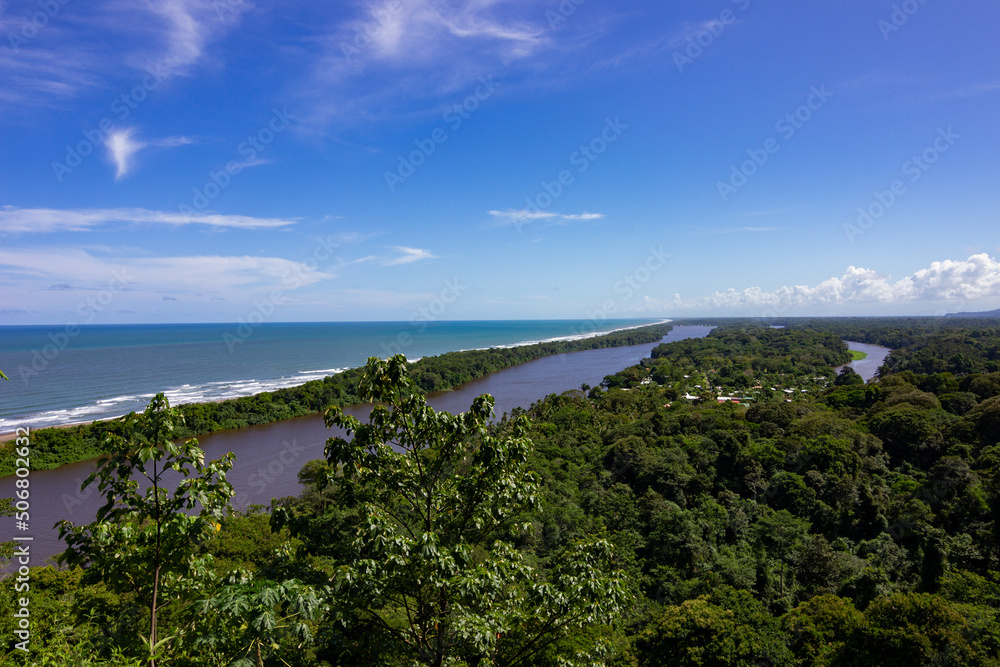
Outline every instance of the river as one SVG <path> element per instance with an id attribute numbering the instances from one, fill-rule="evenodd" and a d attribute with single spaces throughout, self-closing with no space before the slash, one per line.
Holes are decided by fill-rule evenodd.
<path id="1" fill-rule="evenodd" d="M 296 474 L 307 461 L 323 457 L 326 439 L 339 434 L 337 429 L 326 429 L 321 415 L 311 415 L 280 422 L 206 435 L 198 439 L 208 459 L 218 458 L 230 451 L 235 452 L 237 459 L 227 478 L 235 487 L 234 508 L 243 509 L 253 504 L 268 504 L 272 498 L 298 494 L 301 490 Z M 541 358 L 468 383 L 454 390 L 430 395 L 427 402 L 436 409 L 455 413 L 465 411 L 476 396 L 486 393 L 494 396 L 496 413 L 500 415 L 517 407 L 527 407 L 547 395 L 579 388 L 584 382 L 595 387 L 607 376 L 646 359 L 657 343 L 625 347 L 588 350 Z M 57 469 L 30 472 L 30 528 L 32 565 L 42 565 L 65 547 L 53 525 L 64 518 L 78 525 L 92 521 L 103 501 L 93 485 L 85 491 L 80 490 L 81 484 L 94 469 L 96 463 L 92 460 L 65 465 Z M 661 342 L 705 337 L 712 329 L 706 326 L 675 326 Z M 0 494 L 4 497 L 13 497 L 15 477 L 0 480 Z M 344 411 L 364 421 L 370 408 L 366 406 L 355 406 Z"/>
<path id="2" fill-rule="evenodd" d="M 856 372 L 867 382 L 871 380 L 875 375 L 878 369 L 883 363 L 886 357 L 891 353 L 891 349 L 879 346 L 852 341 L 845 341 L 848 345 L 849 349 L 867 353 L 867 358 L 853 361 L 848 364 Z M 839 373 L 841 367 L 834 369 Z"/>
<path id="3" fill-rule="evenodd" d="M 242 510 L 253 504 L 267 505 L 272 498 L 298 494 L 302 490 L 296 475 L 307 461 L 323 457 L 326 438 L 341 434 L 338 429 L 326 429 L 321 415 L 310 415 L 280 422 L 211 434 L 198 438 L 208 460 L 218 458 L 231 451 L 236 453 L 236 462 L 227 477 L 236 490 L 233 507 Z M 648 356 L 656 344 L 589 350 L 541 358 L 468 383 L 454 390 L 430 395 L 427 402 L 436 409 L 456 413 L 466 410 L 477 395 L 488 393 L 494 397 L 496 414 L 500 415 L 517 407 L 527 407 L 547 395 L 580 388 L 583 383 L 596 386 L 608 375 L 635 364 Z M 40 565 L 65 547 L 53 525 L 62 518 L 80 524 L 92 521 L 102 501 L 94 486 L 80 491 L 81 484 L 94 469 L 94 460 L 65 465 L 53 470 L 30 472 L 31 542 L 32 565 Z M 850 348 L 868 353 L 868 358 L 850 364 L 867 382 L 891 350 L 882 347 L 847 341 Z M 676 326 L 661 342 L 705 337 L 712 329 L 706 326 Z M 0 497 L 13 497 L 15 477 L 0 479 Z M 354 406 L 344 411 L 364 421 L 370 408 L 366 406 Z"/>

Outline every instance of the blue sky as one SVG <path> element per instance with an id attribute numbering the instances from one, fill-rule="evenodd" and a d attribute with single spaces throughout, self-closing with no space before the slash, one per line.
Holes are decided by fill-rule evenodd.
<path id="1" fill-rule="evenodd" d="M 763 2 L 759 0 L 639 1 L 405 0 L 331 3 L 234 0 L 0 0 L 0 321 L 4 324 L 370 320 L 406 320 L 428 307 L 441 319 L 680 317 L 706 315 L 928 314 L 1000 307 L 1000 121 L 1000 4 L 983 0 Z"/>

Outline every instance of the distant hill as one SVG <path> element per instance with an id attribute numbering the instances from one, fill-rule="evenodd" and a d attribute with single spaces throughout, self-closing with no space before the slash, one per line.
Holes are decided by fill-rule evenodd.
<path id="1" fill-rule="evenodd" d="M 964 318 L 1000 318 L 1000 309 L 996 309 L 991 311 L 975 312 L 970 312 L 950 313 L 945 315 L 945 317 Z"/>

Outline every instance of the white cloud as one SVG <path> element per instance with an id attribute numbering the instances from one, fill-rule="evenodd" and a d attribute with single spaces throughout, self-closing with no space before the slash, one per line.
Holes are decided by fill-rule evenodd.
<path id="1" fill-rule="evenodd" d="M 950 98 L 965 98 L 977 96 L 985 94 L 995 93 L 1000 91 L 1000 81 L 994 81 L 990 82 L 985 82 L 967 85 L 945 94 L 943 97 Z"/>
<path id="2" fill-rule="evenodd" d="M 507 57 L 520 57 L 528 54 L 543 38 L 543 30 L 539 27 L 533 27 L 522 21 L 506 20 L 499 17 L 500 11 L 506 3 L 498 0 L 469 0 L 454 2 L 439 0 L 411 0 L 407 2 L 369 2 L 364 5 L 364 19 L 348 22 L 339 31 L 335 52 L 342 56 L 341 44 L 346 36 L 352 46 L 358 30 L 372 37 L 372 53 L 367 57 L 409 65 L 418 60 L 433 61 L 445 58 L 456 41 L 467 41 L 484 50 L 495 49 Z"/>
<path id="3" fill-rule="evenodd" d="M 602 219 L 604 216 L 604 214 L 585 212 L 581 214 L 575 214 L 561 215 L 560 217 L 565 220 L 591 220 Z"/>
<path id="4" fill-rule="evenodd" d="M 94 0 L 83 3 L 59 1 L 57 13 L 31 37 L 0 50 L 0 107 L 7 111 L 57 105 L 65 100 L 92 90 L 104 89 L 118 81 L 130 89 L 142 80 L 148 70 L 156 71 L 163 79 L 190 74 L 193 67 L 207 60 L 209 47 L 241 20 L 242 14 L 254 7 L 249 0 L 219 3 L 195 0 Z M 8 43 L 10 34 L 23 39 L 22 28 L 38 8 L 37 3 L 25 4 L 23 17 L 5 16 L 0 6 L 0 30 Z"/>
<path id="5" fill-rule="evenodd" d="M 198 61 L 204 49 L 209 30 L 209 24 L 198 19 L 193 15 L 197 4 L 183 0 L 163 0 L 165 1 L 149 4 L 150 10 L 163 17 L 165 23 L 163 32 L 165 51 L 157 64 L 170 75 L 184 73 L 189 66 Z"/>
<path id="6" fill-rule="evenodd" d="M 556 218 L 558 214 L 549 212 L 533 211 L 526 209 L 516 210 L 510 209 L 508 210 L 491 210 L 487 212 L 496 219 L 495 222 L 497 226 L 516 224 L 521 224 L 535 220 Z"/>
<path id="7" fill-rule="evenodd" d="M 537 220 L 545 220 L 554 225 L 565 224 L 569 221 L 596 220 L 604 218 L 604 214 L 585 212 L 578 214 L 566 214 L 526 209 L 510 209 L 506 210 L 491 210 L 487 212 L 493 217 L 493 226 L 506 226 L 511 225 L 519 227 Z"/>
<path id="8" fill-rule="evenodd" d="M 770 292 L 757 287 L 719 291 L 695 301 L 682 301 L 678 294 L 669 300 L 648 299 L 640 306 L 641 310 L 688 309 L 740 310 L 751 308 L 778 309 L 780 313 L 789 308 L 815 306 L 834 306 L 889 305 L 954 301 L 971 301 L 1000 297 L 1000 263 L 985 253 L 973 255 L 966 260 L 947 260 L 933 263 L 928 267 L 897 280 L 871 269 L 849 266 L 842 276 L 828 278 L 814 286 L 798 285 L 784 286 Z"/>
<path id="9" fill-rule="evenodd" d="M 181 136 L 173 136 L 151 141 L 148 145 L 162 147 L 172 147 L 188 145 L 196 143 L 195 139 L 191 137 Z M 260 160 L 248 161 L 242 163 L 246 166 L 253 166 L 257 164 L 266 164 L 268 161 Z"/>
<path id="10" fill-rule="evenodd" d="M 208 212 L 187 214 L 177 212 L 155 211 L 137 208 L 99 209 L 71 209 L 67 210 L 35 208 L 28 209 L 5 206 L 0 209 L 0 231 L 11 233 L 46 233 L 68 231 L 82 231 L 113 222 L 168 224 L 174 225 L 197 224 L 219 227 L 247 229 L 274 228 L 284 227 L 296 224 L 295 219 L 261 218 L 237 215 L 227 215 Z"/>
<path id="11" fill-rule="evenodd" d="M 320 39 L 318 52 L 309 56 L 313 65 L 298 85 L 307 115 L 302 125 L 321 132 L 330 121 L 350 122 L 360 119 L 367 121 L 426 113 L 440 114 L 440 104 L 449 99 L 453 105 L 477 89 L 477 79 L 529 58 L 549 46 L 551 34 L 544 14 L 536 5 L 518 0 L 413 0 L 393 2 L 367 0 L 361 4 L 354 18 L 331 25 Z M 414 112 L 422 102 L 425 108 Z"/>
<path id="12" fill-rule="evenodd" d="M 134 156 L 141 150 L 148 147 L 158 147 L 165 148 L 189 145 L 196 142 L 192 137 L 178 136 L 155 139 L 144 142 L 133 138 L 136 133 L 136 128 L 124 128 L 109 132 L 104 142 L 109 158 L 116 168 L 116 180 L 119 180 L 131 170 Z M 253 165 L 245 162 L 244 167 Z"/>
<path id="13" fill-rule="evenodd" d="M 401 246 L 395 246 L 393 249 L 400 254 L 396 257 L 383 261 L 383 266 L 391 266 L 407 264 L 426 259 L 434 259 L 439 258 L 426 250 Z"/>
<path id="14" fill-rule="evenodd" d="M 130 169 L 133 156 L 146 145 L 133 139 L 135 129 L 124 129 L 110 132 L 105 140 L 105 144 L 109 157 L 116 168 L 116 180 L 121 179 Z"/>
<path id="15" fill-rule="evenodd" d="M 173 293 L 223 293 L 250 288 L 270 289 L 289 286 L 292 276 L 297 287 L 335 278 L 334 274 L 310 267 L 303 263 L 276 257 L 203 255 L 199 256 L 155 257 L 102 256 L 77 248 L 36 249 L 0 250 L 0 266 L 4 267 L 5 282 L 16 282 L 19 293 L 26 293 L 31 283 L 36 283 L 35 289 L 47 289 L 53 284 L 66 284 L 80 290 L 101 289 L 118 274 L 124 276 L 129 291 L 158 292 L 169 286 Z"/>

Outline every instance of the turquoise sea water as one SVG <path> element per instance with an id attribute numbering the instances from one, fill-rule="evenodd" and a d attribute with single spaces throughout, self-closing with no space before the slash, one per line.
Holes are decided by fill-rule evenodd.
<path id="1" fill-rule="evenodd" d="M 0 326 L 0 369 L 5 371 L 11 382 L 0 382 L 0 434 L 18 426 L 43 427 L 113 417 L 144 408 L 154 394 L 165 391 L 172 404 L 218 400 L 301 384 L 349 368 L 363 365 L 369 356 L 387 356 L 401 352 L 411 359 L 459 350 L 515 345 L 549 340 L 568 339 L 656 322 L 661 320 L 609 320 L 604 322 L 557 320 L 549 321 L 391 322 L 223 324 L 106 325 L 65 328 L 46 326 Z"/>

